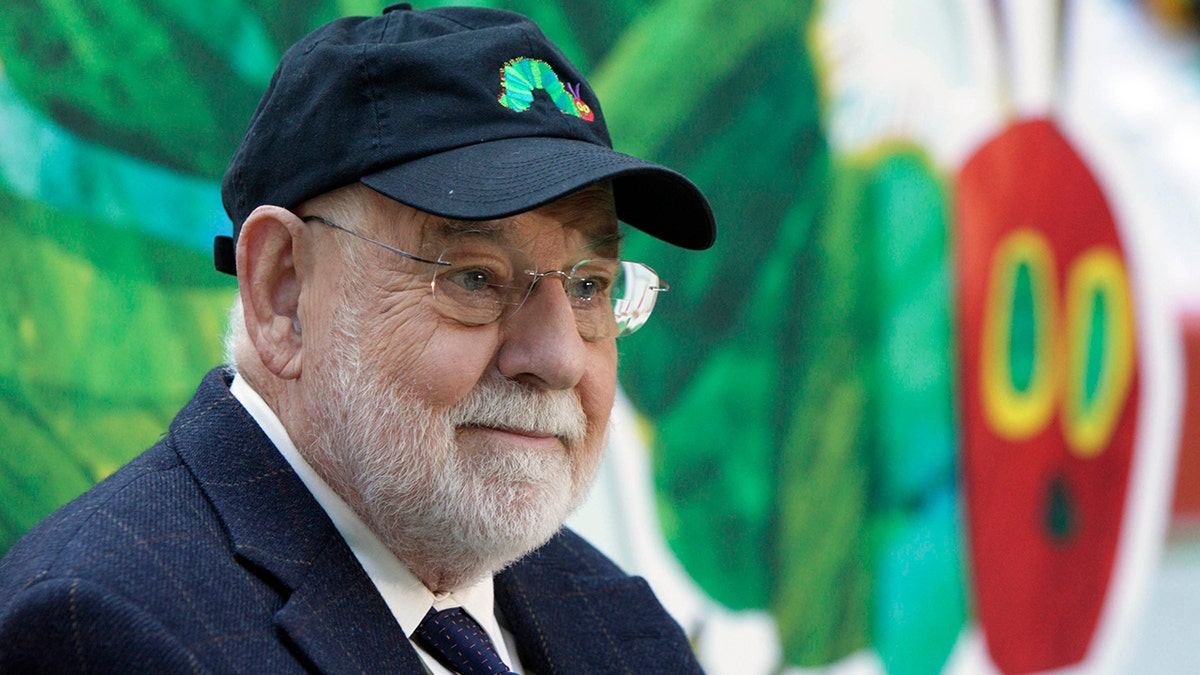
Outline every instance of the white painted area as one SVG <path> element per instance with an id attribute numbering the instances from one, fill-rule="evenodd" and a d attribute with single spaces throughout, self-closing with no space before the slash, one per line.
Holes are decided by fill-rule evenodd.
<path id="1" fill-rule="evenodd" d="M 1200 672 L 1200 560 L 1200 535 L 1180 538 L 1168 545 L 1158 571 L 1151 586 L 1142 622 L 1137 626 L 1134 645 L 1126 672 L 1130 674 L 1153 673 L 1160 675 L 1193 675 Z"/>
<path id="2" fill-rule="evenodd" d="M 1008 0 L 998 4 L 1003 30 L 1004 48 L 1000 62 L 1006 66 L 1006 82 L 1011 95 L 1010 108 L 1017 118 L 1043 117 L 1053 108 L 1060 91 L 1058 85 L 1062 72 L 1058 65 L 1062 30 L 1058 14 L 1059 3 L 1045 0 Z"/>
<path id="3" fill-rule="evenodd" d="M 944 167 L 956 167 L 1010 116 L 1006 69 L 988 3 L 950 0 L 831 0 L 823 4 L 821 16 L 812 33 L 811 45 L 826 78 L 828 109 L 825 119 L 831 144 L 838 152 L 851 153 L 869 149 L 888 139 L 917 140 Z"/>

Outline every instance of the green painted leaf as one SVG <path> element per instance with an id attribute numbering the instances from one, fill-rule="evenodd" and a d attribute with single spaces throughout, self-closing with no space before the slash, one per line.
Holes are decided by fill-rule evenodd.
<path id="1" fill-rule="evenodd" d="M 150 239 L 133 230 L 124 230 L 0 193 L 0 248 L 6 251 L 6 264 L 0 267 L 0 324 L 12 329 L 0 332 L 0 445 L 6 449 L 0 462 L 0 550 L 4 550 L 28 527 L 151 444 L 161 433 L 207 369 L 221 361 L 220 340 L 233 288 L 231 280 L 218 279 L 207 256 Z"/>
<path id="2" fill-rule="evenodd" d="M 285 48 L 313 28 L 349 9 L 376 14 L 385 2 L 330 0 L 306 3 L 274 1 L 213 0 L 201 3 L 190 0 L 13 0 L 0 13 L 0 62 L 22 96 L 34 107 L 78 135 L 169 168 L 210 178 L 220 178 Z"/>
<path id="3" fill-rule="evenodd" d="M 819 229 L 795 264 L 805 272 L 805 282 L 796 296 L 802 320 L 792 328 L 797 332 L 797 392 L 786 409 L 790 417 L 788 434 L 779 448 L 777 522 L 771 549 L 774 593 L 771 608 L 778 624 L 786 662 L 809 667 L 829 663 L 870 645 L 872 562 L 870 547 L 872 411 L 874 381 L 871 366 L 875 316 L 872 241 L 876 231 L 862 200 L 863 172 L 840 166 L 831 174 L 832 188 Z"/>

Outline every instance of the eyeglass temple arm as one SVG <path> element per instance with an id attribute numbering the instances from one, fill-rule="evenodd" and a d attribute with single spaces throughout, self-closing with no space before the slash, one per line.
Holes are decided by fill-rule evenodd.
<path id="1" fill-rule="evenodd" d="M 331 221 L 320 216 L 305 216 L 300 219 L 306 221 L 316 221 L 334 229 L 341 231 L 378 246 L 411 260 L 418 262 L 442 266 L 448 266 L 452 263 L 446 261 L 426 259 L 404 251 L 339 225 Z"/>

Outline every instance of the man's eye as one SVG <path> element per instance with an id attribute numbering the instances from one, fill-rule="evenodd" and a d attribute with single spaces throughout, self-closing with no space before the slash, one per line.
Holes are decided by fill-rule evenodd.
<path id="1" fill-rule="evenodd" d="M 475 292 L 484 290 L 492 285 L 492 275 L 485 270 L 477 269 L 465 269 L 445 276 L 446 279 L 456 284 L 466 290 Z"/>
<path id="2" fill-rule="evenodd" d="M 573 281 L 571 285 L 573 297 L 580 300 L 591 300 L 601 295 L 606 291 L 608 284 L 605 280 L 597 278 L 581 278 Z"/>

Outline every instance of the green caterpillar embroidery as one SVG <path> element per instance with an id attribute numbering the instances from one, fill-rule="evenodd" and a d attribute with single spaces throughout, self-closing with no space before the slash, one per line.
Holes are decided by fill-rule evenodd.
<path id="1" fill-rule="evenodd" d="M 568 85 L 564 86 L 550 65 L 541 60 L 523 57 L 507 61 L 501 70 L 501 92 L 498 98 L 499 104 L 517 112 L 523 112 L 529 109 L 532 103 L 534 90 L 543 89 L 561 112 L 581 118 L 589 123 L 595 119 L 590 107 L 580 99 L 580 85 L 576 84 L 573 89 Z"/>

